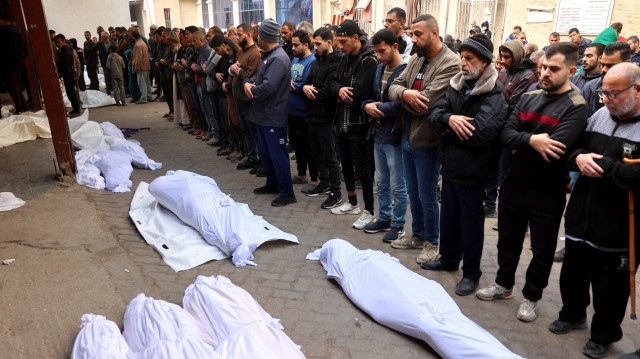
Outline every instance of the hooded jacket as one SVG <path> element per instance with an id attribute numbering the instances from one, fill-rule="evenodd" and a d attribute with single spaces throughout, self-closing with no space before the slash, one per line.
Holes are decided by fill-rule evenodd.
<path id="1" fill-rule="evenodd" d="M 401 103 L 405 113 L 396 119 L 396 127 L 401 128 L 404 135 L 406 133 L 410 148 L 436 147 L 439 143 L 440 135 L 433 130 L 428 120 L 428 116 L 444 97 L 451 78 L 460 72 L 460 57 L 443 45 L 442 49 L 429 63 L 426 67 L 420 93 L 429 99 L 429 107 L 425 112 L 416 113 L 411 106 L 404 101 L 402 95 L 405 90 L 412 89 L 417 75 L 420 71 L 425 61 L 425 57 L 416 54 L 412 55 L 404 72 L 395 79 L 389 89 L 389 97 L 391 101 Z M 402 117 L 409 116 L 406 121 L 402 121 Z M 410 128 L 403 128 L 403 122 Z"/>
<path id="2" fill-rule="evenodd" d="M 377 67 L 373 84 L 373 94 L 372 99 L 364 100 L 361 106 L 362 113 L 366 115 L 365 105 L 374 102 L 382 102 L 376 107 L 386 116 L 378 119 L 372 119 L 371 126 L 369 132 L 375 136 L 375 143 L 386 144 L 399 144 L 401 141 L 401 131 L 394 129 L 396 120 L 402 110 L 401 104 L 393 102 L 389 99 L 389 88 L 395 78 L 403 72 L 407 65 L 410 55 L 402 54 L 402 61 L 395 69 L 387 81 L 384 91 L 381 91 L 382 79 L 383 72 L 386 66 L 381 63 Z"/>
<path id="3" fill-rule="evenodd" d="M 361 102 L 371 97 L 373 80 L 375 75 L 376 67 L 378 63 L 376 58 L 375 53 L 371 47 L 363 43 L 359 53 L 355 55 L 344 55 L 341 59 L 336 72 L 331 80 L 331 91 L 333 96 L 337 101 L 340 88 L 345 87 L 352 87 L 353 101 L 349 103 L 342 102 L 338 102 L 335 116 L 336 124 L 340 133 L 366 132 L 368 128 L 367 117 L 361 112 Z"/>
<path id="4" fill-rule="evenodd" d="M 318 91 L 315 95 L 315 100 L 308 100 L 307 105 L 307 114 L 309 122 L 320 123 L 327 123 L 333 121 L 337 104 L 336 97 L 332 95 L 329 79 L 334 76 L 343 54 L 334 50 L 333 52 L 325 55 L 316 55 L 316 60 L 312 63 L 310 72 L 302 86 L 311 85 Z"/>
<path id="5" fill-rule="evenodd" d="M 570 169 L 580 171 L 575 162 L 578 154 L 591 153 L 601 154 L 603 158 L 594 160 L 604 171 L 602 178 L 581 176 L 576 183 L 568 204 L 565 221 L 565 232 L 568 239 L 587 242 L 594 247 L 605 251 L 628 252 L 629 235 L 628 191 L 633 189 L 636 206 L 640 201 L 640 164 L 626 164 L 622 162 L 623 157 L 640 159 L 640 114 L 623 121 L 610 114 L 607 108 L 602 108 L 588 119 L 588 124 L 579 141 L 576 149 L 570 153 L 568 161 Z M 637 230 L 640 226 L 640 216 L 635 215 L 636 247 L 640 246 L 640 237 Z"/>
<path id="6" fill-rule="evenodd" d="M 601 76 L 599 76 L 589 81 L 583 86 L 582 91 L 582 95 L 587 103 L 588 109 L 588 116 L 592 115 L 604 106 L 603 102 L 597 94 L 598 89 L 602 88 L 602 82 L 603 80 Z"/>
<path id="7" fill-rule="evenodd" d="M 499 74 L 498 80 L 501 82 L 505 89 L 510 110 L 512 110 L 518 102 L 520 98 L 536 80 L 534 71 L 532 69 L 530 64 L 524 62 L 525 58 L 524 47 L 519 40 L 511 40 L 500 46 L 499 51 L 509 51 L 513 57 L 513 64 L 507 69 L 503 69 Z"/>
<path id="8" fill-rule="evenodd" d="M 502 147 L 499 138 L 500 132 L 507 119 L 508 106 L 505 100 L 505 90 L 498 80 L 498 71 L 489 63 L 474 85 L 463 80 L 461 72 L 451 79 L 445 97 L 431 113 L 429 119 L 433 129 L 443 136 L 439 150 L 439 156 L 442 167 L 441 173 L 446 180 L 465 185 L 486 185 L 487 178 L 496 171 Z M 471 123 L 475 127 L 470 138 L 466 140 L 461 139 L 449 128 L 449 119 L 450 115 L 462 115 L 474 118 Z"/>
<path id="9" fill-rule="evenodd" d="M 582 71 L 578 74 L 574 75 L 571 79 L 571 83 L 575 84 L 578 88 L 582 91 L 587 82 L 588 82 L 594 79 L 600 78 L 601 74 L 600 70 L 596 71 L 592 74 L 591 75 L 587 75 L 585 71 Z"/>

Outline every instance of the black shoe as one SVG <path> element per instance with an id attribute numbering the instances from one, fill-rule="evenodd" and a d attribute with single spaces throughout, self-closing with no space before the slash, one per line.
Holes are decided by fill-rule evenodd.
<path id="1" fill-rule="evenodd" d="M 287 196 L 285 197 L 281 196 L 271 201 L 271 205 L 275 207 L 281 207 L 285 206 L 289 204 L 296 203 L 297 201 L 295 196 Z"/>
<path id="2" fill-rule="evenodd" d="M 421 268 L 423 269 L 435 271 L 457 271 L 458 269 L 458 265 L 452 266 L 446 266 L 442 263 L 440 259 L 436 259 L 438 260 L 428 260 L 421 263 Z"/>
<path id="3" fill-rule="evenodd" d="M 338 206 L 342 203 L 342 199 L 341 196 L 337 196 L 332 193 L 331 193 L 327 199 L 321 204 L 321 208 L 324 209 L 329 209 L 334 208 Z"/>
<path id="4" fill-rule="evenodd" d="M 460 296 L 466 296 L 471 294 L 474 292 L 478 285 L 479 281 L 474 281 L 470 279 L 466 278 L 463 278 L 462 280 L 458 282 L 456 286 L 455 293 Z"/>
<path id="5" fill-rule="evenodd" d="M 244 170 L 252 168 L 255 166 L 255 162 L 251 160 L 248 159 L 244 161 L 239 163 L 236 168 L 236 169 L 240 170 Z"/>
<path id="6" fill-rule="evenodd" d="M 250 171 L 249 174 L 255 175 L 256 173 L 256 172 L 260 166 L 261 165 L 257 164 L 253 166 Z"/>
<path id="7" fill-rule="evenodd" d="M 265 170 L 263 166 L 264 165 L 260 165 L 256 171 L 255 175 L 257 176 L 255 177 L 266 177 L 267 175 Z"/>
<path id="8" fill-rule="evenodd" d="M 640 359 L 640 349 L 637 350 L 637 351 L 630 353 L 625 354 L 620 357 L 619 359 Z"/>
<path id="9" fill-rule="evenodd" d="M 554 257 L 553 258 L 553 262 L 563 262 L 565 255 L 566 251 L 566 247 L 563 247 L 562 249 L 555 253 Z"/>
<path id="10" fill-rule="evenodd" d="M 583 354 L 591 358 L 600 358 L 604 357 L 608 354 L 609 346 L 604 344 L 599 343 L 589 340 L 586 344 L 583 349 Z"/>
<path id="11" fill-rule="evenodd" d="M 214 147 L 219 147 L 223 146 L 224 142 L 221 140 L 219 140 L 214 143 L 210 145 Z"/>
<path id="12" fill-rule="evenodd" d="M 266 186 L 259 187 L 254 189 L 254 194 L 275 194 L 279 193 L 279 189 L 277 188 L 270 188 L 265 185 Z"/>
<path id="13" fill-rule="evenodd" d="M 497 212 L 495 207 L 493 207 L 487 206 L 485 203 L 484 208 L 485 219 L 486 218 L 497 218 Z"/>
<path id="14" fill-rule="evenodd" d="M 306 192 L 305 195 L 310 197 L 323 196 L 329 196 L 330 194 L 330 190 L 329 186 L 325 187 L 319 185 L 314 188 L 313 189 Z"/>
<path id="15" fill-rule="evenodd" d="M 556 334 L 564 334 L 569 332 L 574 329 L 583 329 L 587 328 L 586 318 L 582 318 L 584 319 L 574 322 L 569 322 L 557 320 L 553 321 L 549 326 L 550 331 Z"/>

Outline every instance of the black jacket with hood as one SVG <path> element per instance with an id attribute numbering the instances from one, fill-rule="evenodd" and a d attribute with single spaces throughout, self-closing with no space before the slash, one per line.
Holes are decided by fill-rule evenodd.
<path id="1" fill-rule="evenodd" d="M 307 116 L 309 121 L 319 123 L 333 122 L 337 102 L 331 91 L 329 78 L 334 77 L 343 54 L 334 50 L 332 53 L 320 56 L 316 54 L 316 60 L 312 63 L 310 71 L 303 85 L 312 85 L 318 91 L 315 95 L 316 99 L 307 101 Z"/>
<path id="2" fill-rule="evenodd" d="M 523 94 L 528 91 L 529 87 L 536 82 L 534 70 L 530 63 L 525 62 L 525 58 L 524 47 L 519 40 L 511 40 L 500 46 L 499 51 L 510 51 L 513 57 L 513 64 L 507 69 L 503 69 L 499 74 L 498 78 L 504 87 L 507 95 L 507 100 L 509 104 L 509 111 L 513 110 Z"/>
<path id="3" fill-rule="evenodd" d="M 458 74 L 451 79 L 444 99 L 434 108 L 429 116 L 430 123 L 434 130 L 443 135 L 439 149 L 439 156 L 442 167 L 441 173 L 446 180 L 465 185 L 485 185 L 488 177 L 496 171 L 502 146 L 499 139 L 500 132 L 507 119 L 508 106 L 505 100 L 505 94 L 503 86 L 497 81 L 498 71 L 489 64 L 475 84 L 471 85 L 462 79 L 462 73 Z M 460 139 L 449 127 L 449 119 L 450 115 L 463 115 L 475 119 L 470 123 L 476 128 L 472 131 L 472 135 L 468 140 Z M 470 86 L 473 86 L 470 93 L 466 94 Z"/>

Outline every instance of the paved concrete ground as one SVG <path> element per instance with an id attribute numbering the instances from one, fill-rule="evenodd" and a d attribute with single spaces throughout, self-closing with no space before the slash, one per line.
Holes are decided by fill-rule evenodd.
<path id="1" fill-rule="evenodd" d="M 274 318 L 280 318 L 287 334 L 301 347 L 308 358 L 438 358 L 426 344 L 379 325 L 351 303 L 336 283 L 326 278 L 326 273 L 318 262 L 305 261 L 305 256 L 331 238 L 344 238 L 360 249 L 370 248 L 389 252 L 411 270 L 441 283 L 467 316 L 494 335 L 514 352 L 528 358 L 580 358 L 582 347 L 590 335 L 588 329 L 561 336 L 554 335 L 546 329 L 561 307 L 558 283 L 560 264 L 554 264 L 549 286 L 539 304 L 539 317 L 534 323 L 521 323 L 514 316 L 522 297 L 521 290 L 527 263 L 531 257 L 527 239 L 518 270 L 513 299 L 482 303 L 473 296 L 461 297 L 454 294 L 455 283 L 461 278 L 461 272 L 437 273 L 422 270 L 415 261 L 418 251 L 398 251 L 383 243 L 380 235 L 370 235 L 350 228 L 356 216 L 335 216 L 320 208 L 321 199 L 297 195 L 298 203 L 282 208 L 270 207 L 271 196 L 257 196 L 251 191 L 265 180 L 235 169 L 235 164 L 215 155 L 214 150 L 160 117 L 168 109 L 164 103 L 151 103 L 146 105 L 115 106 L 91 110 L 90 120 L 99 122 L 110 121 L 120 127 L 151 127 L 132 136 L 141 142 L 149 157 L 164 164 L 160 171 L 135 170 L 132 176 L 135 188 L 140 181 L 149 182 L 168 170 L 182 169 L 213 177 L 223 190 L 239 202 L 248 203 L 252 211 L 282 229 L 298 236 L 300 245 L 271 241 L 254 252 L 258 267 L 237 268 L 228 260 L 207 263 L 191 270 L 175 273 L 142 239 L 127 214 L 133 192 L 119 194 L 78 186 L 64 187 L 53 184 L 52 147 L 49 140 L 39 140 L 0 149 L 1 191 L 12 191 L 28 201 L 24 207 L 0 214 L 3 235 L 0 239 L 0 259 L 17 258 L 14 264 L 0 268 L 0 358 L 68 358 L 82 313 L 102 314 L 121 325 L 127 303 L 139 293 L 180 304 L 185 289 L 199 275 L 224 275 L 249 292 Z M 481 286 L 490 285 L 495 277 L 497 232 L 490 230 L 495 220 L 486 220 Z M 610 359 L 636 349 L 640 344 L 638 324 L 625 318 L 623 325 L 625 337 L 611 348 Z"/>

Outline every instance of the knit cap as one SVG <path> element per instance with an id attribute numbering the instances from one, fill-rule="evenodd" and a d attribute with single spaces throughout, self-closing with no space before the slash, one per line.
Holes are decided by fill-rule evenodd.
<path id="1" fill-rule="evenodd" d="M 475 53 L 489 62 L 491 62 L 493 58 L 493 49 L 494 49 L 492 41 L 484 34 L 478 34 L 474 36 L 464 40 L 459 47 L 459 51 L 463 49 L 467 49 Z"/>
<path id="2" fill-rule="evenodd" d="M 258 29 L 258 33 L 261 39 L 266 42 L 273 43 L 278 43 L 281 31 L 281 27 L 276 21 L 271 18 L 269 18 L 262 21 Z"/>

